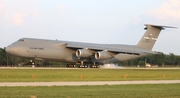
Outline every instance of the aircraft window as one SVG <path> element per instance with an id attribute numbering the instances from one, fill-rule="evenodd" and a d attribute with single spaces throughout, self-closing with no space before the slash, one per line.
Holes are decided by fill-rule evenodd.
<path id="1" fill-rule="evenodd" d="M 17 41 L 24 41 L 24 39 L 20 39 Z"/>

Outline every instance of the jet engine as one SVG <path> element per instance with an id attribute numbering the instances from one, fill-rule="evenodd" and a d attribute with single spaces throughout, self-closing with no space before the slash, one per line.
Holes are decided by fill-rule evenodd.
<path id="1" fill-rule="evenodd" d="M 76 52 L 76 56 L 79 57 L 81 57 L 86 58 L 92 56 L 93 52 L 92 50 L 84 49 L 78 49 Z"/>
<path id="2" fill-rule="evenodd" d="M 95 54 L 95 58 L 98 60 L 104 60 L 109 59 L 113 57 L 110 52 L 104 51 L 100 51 L 102 52 L 96 52 Z"/>

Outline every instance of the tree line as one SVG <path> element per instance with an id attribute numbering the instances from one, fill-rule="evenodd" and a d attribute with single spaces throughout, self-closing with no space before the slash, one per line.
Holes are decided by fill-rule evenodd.
<path id="1" fill-rule="evenodd" d="M 129 66 L 135 66 L 139 65 L 141 66 L 145 66 L 145 63 L 148 63 L 152 65 L 158 65 L 159 67 L 163 67 L 167 66 L 172 67 L 179 66 L 180 64 L 180 56 L 178 55 L 172 54 L 174 53 L 165 54 L 161 52 L 159 52 L 155 54 L 150 54 L 146 56 L 131 60 L 127 61 L 120 62 L 120 65 Z"/>
<path id="2" fill-rule="evenodd" d="M 174 67 L 175 66 L 179 66 L 180 64 L 180 56 L 173 54 L 174 53 L 165 54 L 161 52 L 159 52 L 155 54 L 151 54 L 146 56 L 131 60 L 121 62 L 117 63 L 121 66 L 135 66 L 139 65 L 139 66 L 143 67 L 145 66 L 145 62 L 150 64 L 153 65 L 157 65 L 161 67 L 170 66 Z M 21 67 L 33 65 L 30 63 L 32 63 L 29 59 L 16 57 L 15 56 L 7 55 L 5 50 L 4 48 L 0 48 L 0 66 L 10 66 L 12 67 L 19 66 Z M 36 61 L 36 66 L 43 67 L 65 67 L 66 65 L 66 63 L 53 61 Z"/>

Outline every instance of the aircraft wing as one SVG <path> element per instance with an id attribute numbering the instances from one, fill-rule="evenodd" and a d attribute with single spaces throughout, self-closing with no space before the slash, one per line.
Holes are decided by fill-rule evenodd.
<path id="1" fill-rule="evenodd" d="M 80 49 L 87 49 L 97 51 L 106 51 L 118 54 L 120 53 L 124 54 L 139 55 L 143 53 L 151 54 L 155 52 L 152 51 L 144 50 L 138 50 L 136 49 L 132 50 L 128 49 L 130 50 L 126 49 L 122 49 L 113 47 L 106 45 L 93 44 L 89 44 L 77 43 L 70 43 L 66 45 L 67 48 Z"/>

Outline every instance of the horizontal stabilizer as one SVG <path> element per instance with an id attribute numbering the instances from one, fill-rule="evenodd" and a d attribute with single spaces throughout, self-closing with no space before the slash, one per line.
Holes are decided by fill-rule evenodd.
<path id="1" fill-rule="evenodd" d="M 166 28 L 176 28 L 178 27 L 167 26 L 155 25 L 149 24 L 145 24 L 146 28 L 145 26 L 145 30 L 147 30 L 147 26 L 151 26 L 161 30 L 164 30 Z"/>

